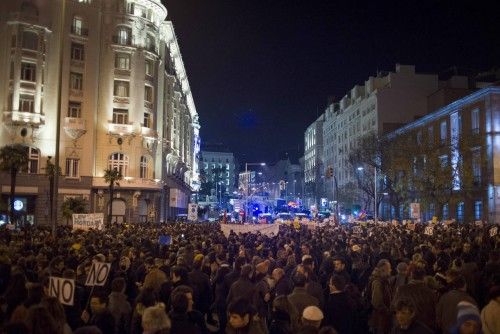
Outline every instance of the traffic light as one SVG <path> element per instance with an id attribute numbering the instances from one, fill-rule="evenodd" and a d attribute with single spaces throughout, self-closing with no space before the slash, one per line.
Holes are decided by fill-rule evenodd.
<path id="1" fill-rule="evenodd" d="M 326 174 L 327 178 L 332 178 L 333 176 L 333 167 L 329 166 L 331 167 L 328 167 L 327 172 Z"/>

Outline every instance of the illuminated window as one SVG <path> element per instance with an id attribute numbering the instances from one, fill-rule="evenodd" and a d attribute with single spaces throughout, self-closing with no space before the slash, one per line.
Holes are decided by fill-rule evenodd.
<path id="1" fill-rule="evenodd" d="M 113 116 L 112 123 L 117 124 L 128 124 L 128 110 L 124 109 L 113 109 Z"/>
<path id="2" fill-rule="evenodd" d="M 444 204 L 442 208 L 443 221 L 444 220 L 449 219 L 449 208 L 448 204 Z"/>
<path id="3" fill-rule="evenodd" d="M 121 97 L 129 97 L 129 82 L 127 81 L 115 80 L 114 83 L 114 96 Z"/>
<path id="4" fill-rule="evenodd" d="M 82 36 L 87 36 L 88 34 L 88 30 L 84 28 L 83 27 L 83 20 L 81 17 L 75 16 L 73 19 L 73 21 L 71 27 L 71 33 L 75 35 Z"/>
<path id="5" fill-rule="evenodd" d="M 26 147 L 26 151 L 28 156 L 28 164 L 27 173 L 30 174 L 37 174 L 38 170 L 40 154 L 38 149 L 30 147 Z"/>
<path id="6" fill-rule="evenodd" d="M 440 165 L 442 168 L 446 168 L 448 165 L 448 155 L 443 155 L 439 156 L 439 159 Z"/>
<path id="7" fill-rule="evenodd" d="M 36 64 L 30 63 L 22 62 L 21 67 L 21 80 L 35 82 L 36 80 Z"/>
<path id="8" fill-rule="evenodd" d="M 20 95 L 19 100 L 19 109 L 17 110 L 24 112 L 28 112 L 33 113 L 34 111 L 34 96 L 32 95 L 26 95 L 22 94 L 24 95 Z"/>
<path id="9" fill-rule="evenodd" d="M 475 108 L 477 109 L 472 110 L 471 113 L 471 130 L 473 134 L 478 134 L 479 132 L 480 126 L 479 109 Z"/>
<path id="10" fill-rule="evenodd" d="M 482 206 L 483 208 L 482 201 L 480 200 L 474 202 L 474 219 L 477 220 L 481 220 L 482 218 Z"/>
<path id="11" fill-rule="evenodd" d="M 457 205 L 457 221 L 459 222 L 463 222 L 464 220 L 464 202 L 459 202 Z"/>
<path id="12" fill-rule="evenodd" d="M 84 61 L 84 45 L 79 43 L 72 42 L 71 45 L 71 59 L 74 60 L 80 61 Z"/>
<path id="13" fill-rule="evenodd" d="M 152 60 L 148 59 L 146 59 L 145 62 L 145 71 L 146 75 L 151 76 L 151 77 L 154 76 L 154 64 Z"/>
<path id="14" fill-rule="evenodd" d="M 447 123 L 446 121 L 442 121 L 440 124 L 440 140 L 441 144 L 446 144 L 447 136 L 448 135 L 447 130 Z"/>
<path id="15" fill-rule="evenodd" d="M 79 159 L 73 158 L 67 158 L 66 161 L 65 174 L 67 178 L 78 178 L 79 176 Z"/>
<path id="16" fill-rule="evenodd" d="M 32 50 L 38 50 L 38 44 L 39 40 L 38 35 L 36 32 L 30 31 L 23 31 L 22 40 L 22 48 Z"/>
<path id="17" fill-rule="evenodd" d="M 472 166 L 473 180 L 476 185 L 479 185 L 481 182 L 481 153 L 480 146 L 476 148 L 472 149 Z"/>
<path id="18" fill-rule="evenodd" d="M 130 70 L 130 54 L 124 53 L 116 53 L 115 56 L 115 68 L 117 69 L 126 70 Z"/>
<path id="19" fill-rule="evenodd" d="M 70 101 L 68 107 L 67 117 L 76 118 L 81 118 L 81 102 L 78 102 Z"/>
<path id="20" fill-rule="evenodd" d="M 145 112 L 144 115 L 143 126 L 147 128 L 151 128 L 152 126 L 152 117 L 151 113 L 147 112 Z"/>
<path id="21" fill-rule="evenodd" d="M 153 102 L 153 88 L 151 86 L 147 86 L 146 84 L 145 88 L 144 93 L 145 91 L 144 96 L 145 101 L 149 102 Z"/>
<path id="22" fill-rule="evenodd" d="M 427 133 L 428 141 L 429 146 L 432 146 L 434 143 L 435 138 L 434 137 L 434 128 L 433 126 L 429 126 L 427 129 Z"/>
<path id="23" fill-rule="evenodd" d="M 141 156 L 140 165 L 140 178 L 146 179 L 149 178 L 148 158 L 145 156 Z"/>
<path id="24" fill-rule="evenodd" d="M 83 75 L 80 73 L 71 72 L 70 75 L 70 89 L 77 90 L 82 90 L 83 86 Z"/>
<path id="25" fill-rule="evenodd" d="M 113 153 L 113 154 L 109 156 L 108 167 L 110 169 L 119 171 L 122 176 L 128 176 L 128 171 L 129 161 L 129 157 L 122 153 Z"/>

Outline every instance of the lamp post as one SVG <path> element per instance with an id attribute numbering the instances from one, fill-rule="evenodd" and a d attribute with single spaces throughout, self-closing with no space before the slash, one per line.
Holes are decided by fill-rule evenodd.
<path id="1" fill-rule="evenodd" d="M 378 212 L 377 203 L 377 169 L 378 168 L 374 167 L 374 220 L 376 224 L 378 221 L 377 210 Z M 357 171 L 361 171 L 365 169 L 362 167 L 357 167 Z"/>
<path id="2" fill-rule="evenodd" d="M 245 163 L 245 177 L 247 181 L 246 183 L 245 196 L 246 200 L 245 213 L 245 222 L 248 222 L 248 202 L 249 188 L 250 178 L 248 172 L 248 166 L 265 166 L 266 164 L 265 162 L 261 162 L 257 163 L 258 162 L 253 162 L 251 163 Z"/>

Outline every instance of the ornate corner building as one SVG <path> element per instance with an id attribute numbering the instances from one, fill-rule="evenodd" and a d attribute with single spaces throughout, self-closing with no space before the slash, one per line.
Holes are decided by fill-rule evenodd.
<path id="1" fill-rule="evenodd" d="M 159 0 L 15 0 L 0 2 L 0 79 L 0 103 L 1 109 L 0 146 L 18 143 L 25 144 L 29 160 L 28 170 L 18 175 L 16 195 L 23 204 L 22 216 L 29 220 L 47 224 L 49 217 L 49 181 L 45 171 L 46 162 L 56 156 L 57 130 L 60 136 L 59 164 L 61 169 L 58 185 L 58 215 L 61 220 L 61 204 L 69 197 L 81 196 L 89 200 L 90 212 L 109 212 L 108 186 L 103 177 L 105 169 L 112 168 L 120 170 L 123 177 L 115 191 L 113 203 L 113 220 L 119 222 L 164 221 L 186 211 L 191 193 L 199 189 L 198 160 L 200 145 L 198 116 L 172 22 L 167 20 L 167 10 Z M 7 199 L 11 181 L 7 174 L 2 174 L 0 181 L 2 196 Z M 57 128 L 57 115 L 60 109 L 60 129 Z"/>

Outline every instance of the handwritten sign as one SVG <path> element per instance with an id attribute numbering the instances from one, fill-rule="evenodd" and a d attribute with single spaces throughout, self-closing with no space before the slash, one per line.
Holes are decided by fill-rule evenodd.
<path id="1" fill-rule="evenodd" d="M 111 264 L 109 263 L 97 262 L 93 262 L 85 283 L 86 286 L 103 286 L 105 283 L 111 269 Z"/>
<path id="2" fill-rule="evenodd" d="M 79 229 L 85 231 L 91 229 L 101 230 L 104 225 L 104 213 L 93 213 L 89 214 L 72 214 L 73 226 L 73 230 Z"/>
<path id="3" fill-rule="evenodd" d="M 75 281 L 72 279 L 55 277 L 50 275 L 49 286 L 49 296 L 56 297 L 62 305 L 68 305 L 73 306 L 74 302 Z"/>

